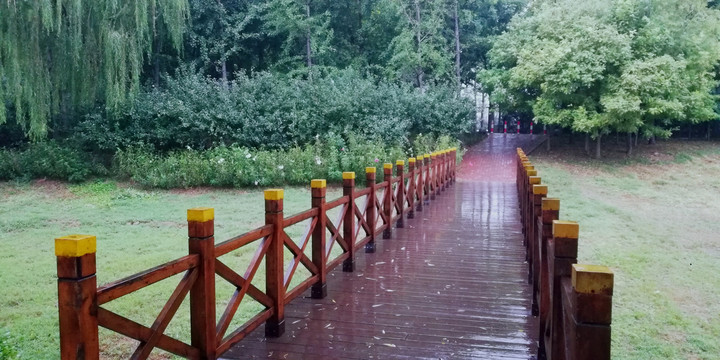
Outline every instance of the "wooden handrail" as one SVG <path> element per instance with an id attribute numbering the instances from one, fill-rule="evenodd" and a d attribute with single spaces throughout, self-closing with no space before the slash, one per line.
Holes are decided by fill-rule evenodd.
<path id="1" fill-rule="evenodd" d="M 456 148 L 410 158 L 408 172 L 404 168 L 404 159 L 396 163 L 394 177 L 392 163 L 383 167 L 383 182 L 376 183 L 376 167 L 366 168 L 366 189 L 355 189 L 355 173 L 343 173 L 343 196 L 326 203 L 326 180 L 311 180 L 311 209 L 284 218 L 283 208 L 284 192 L 279 189 L 265 191 L 266 225 L 216 244 L 214 240 L 214 209 L 198 208 L 188 210 L 189 255 L 97 288 L 95 273 L 95 236 L 77 235 L 55 239 L 58 265 L 58 304 L 60 319 L 61 359 L 77 359 L 80 353 L 86 359 L 99 359 L 98 327 L 102 326 L 141 342 L 132 357 L 144 360 L 156 347 L 189 359 L 215 359 L 265 322 L 266 336 L 281 336 L 284 331 L 284 306 L 310 288 L 312 297 L 318 299 L 327 296 L 327 273 L 342 262 L 344 271 L 354 271 L 356 251 L 363 247 L 366 253 L 374 253 L 377 236 L 382 233 L 384 238 L 392 236 L 392 226 L 403 227 L 405 215 L 410 219 L 455 180 Z M 146 327 L 99 306 L 183 272 L 184 276 L 152 326 Z M 190 295 L 191 345 L 163 334 L 183 299 Z M 256 242 L 258 247 L 245 272 L 237 272 L 218 258 Z M 228 333 L 229 327 L 245 295 L 249 295 L 265 307 L 238 328 Z M 216 318 L 215 275 L 235 286 L 236 290 L 219 319 Z M 304 221 L 309 222 L 299 244 L 292 241 L 285 232 L 286 228 Z M 259 289 L 251 283 L 263 260 L 266 266 L 266 289 Z M 301 264 L 310 274 L 291 289 L 291 282 Z M 343 250 L 336 259 L 328 259 L 331 247 L 336 241 Z M 334 222 L 328 219 L 327 211 L 342 206 L 338 219 Z M 286 249 L 294 256 L 287 265 L 284 260 Z M 355 199 L 366 198 L 362 205 L 357 205 Z M 310 258 L 304 253 L 309 246 L 312 253 Z M 326 229 L 330 230 L 332 238 L 326 239 Z M 361 230 L 365 231 L 364 238 L 359 236 Z"/>
<path id="2" fill-rule="evenodd" d="M 559 221 L 560 199 L 547 198 L 548 186 L 542 184 L 537 171 L 522 150 L 517 148 L 517 178 L 516 183 L 528 265 L 528 278 L 532 286 L 532 311 L 539 324 L 539 342 L 537 359 L 570 360 L 595 359 L 602 360 L 611 358 L 611 347 L 610 340 L 613 274 L 606 266 L 577 265 L 579 225 L 575 222 Z"/>

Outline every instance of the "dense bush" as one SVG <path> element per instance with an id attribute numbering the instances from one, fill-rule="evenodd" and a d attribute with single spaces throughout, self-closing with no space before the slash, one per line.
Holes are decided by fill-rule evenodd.
<path id="1" fill-rule="evenodd" d="M 69 146 L 64 146 L 52 141 L 28 144 L 25 148 L 17 150 L 0 150 L 0 180 L 7 180 L 21 178 L 46 178 L 71 181 L 73 182 L 85 180 L 89 175 L 101 175 L 106 172 L 102 165 L 95 162 L 85 153 Z"/>
<path id="2" fill-rule="evenodd" d="M 166 188 L 204 186 L 241 187 L 281 185 L 307 185 L 312 178 L 323 178 L 333 182 L 340 182 L 343 171 L 355 171 L 358 176 L 358 182 L 363 183 L 365 167 L 372 166 L 381 167 L 383 163 L 406 158 L 406 152 L 398 146 L 388 147 L 377 141 L 359 141 L 352 137 L 347 141 L 336 135 L 330 135 L 335 141 L 311 144 L 286 150 L 254 150 L 242 147 L 220 147 L 202 151 L 189 149 L 173 151 L 165 155 L 159 154 L 146 147 L 133 147 L 117 152 L 114 163 L 118 176 L 131 179 L 144 186 Z M 442 137 L 435 142 L 423 137 L 427 143 L 427 151 L 459 145 L 452 142 L 449 137 Z"/>
<path id="3" fill-rule="evenodd" d="M 9 332 L 5 331 L 4 329 L 0 328 L 0 360 L 10 360 L 18 358 L 17 350 L 13 344 L 13 341 L 10 336 Z"/>
<path id="4" fill-rule="evenodd" d="M 411 86 L 380 81 L 362 76 L 354 71 L 349 70 L 335 72 L 312 80 L 296 79 L 261 72 L 252 76 L 240 76 L 226 87 L 217 81 L 190 73 L 181 74 L 176 79 L 169 79 L 164 89 L 149 89 L 139 94 L 132 106 L 115 118 L 97 114 L 86 116 L 77 137 L 90 148 L 111 151 L 141 143 L 163 151 L 183 149 L 189 146 L 194 149 L 205 149 L 223 146 L 236 146 L 267 149 L 288 149 L 313 143 L 319 137 L 324 140 L 332 134 L 354 134 L 365 139 L 382 141 L 389 144 L 407 146 L 418 133 L 459 134 L 467 131 L 474 118 L 473 104 L 467 100 L 458 98 L 452 87 L 430 86 L 423 94 Z"/>

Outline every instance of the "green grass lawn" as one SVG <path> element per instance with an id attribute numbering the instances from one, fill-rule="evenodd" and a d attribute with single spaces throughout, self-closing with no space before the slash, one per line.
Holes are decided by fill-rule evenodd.
<path id="1" fill-rule="evenodd" d="M 23 359 L 51 359 L 59 357 L 57 309 L 56 269 L 53 238 L 76 233 L 97 235 L 97 252 L 98 284 L 104 284 L 180 257 L 187 254 L 186 209 L 199 206 L 215 207 L 216 243 L 264 224 L 264 205 L 262 191 L 215 190 L 145 191 L 110 182 L 94 182 L 81 185 L 68 185 L 54 182 L 38 181 L 30 184 L 0 183 L 0 234 L 0 289 L 0 345 L 11 344 Z M 107 304 L 107 308 L 149 326 L 177 284 L 181 275 L 172 278 Z M 101 341 L 105 357 L 113 358 L 120 354 L 129 354 L 134 343 L 121 336 L 101 330 Z M 289 188 L 285 195 L 285 216 L 308 209 L 311 205 L 309 188 Z M 168 329 L 168 334 L 189 342 L 189 318 L 187 298 Z M 222 260 L 242 275 L 257 245 L 252 245 L 224 256 Z M 220 278 L 217 283 L 219 318 L 234 288 Z M 245 301 L 236 316 L 235 325 L 241 324 L 262 307 L 252 301 Z M 303 223 L 287 230 L 291 237 L 301 235 L 304 229 Z M 264 289 L 263 264 L 253 283 Z M 342 192 L 337 189 L 328 189 L 328 200 L 337 198 Z M 159 353 L 160 358 L 168 357 Z"/>
<path id="2" fill-rule="evenodd" d="M 628 160 L 611 152 L 606 160 L 594 161 L 562 148 L 548 154 L 540 153 L 530 157 L 550 191 L 549 196 L 561 198 L 561 219 L 578 221 L 580 225 L 579 263 L 608 265 L 616 272 L 613 304 L 612 347 L 613 359 L 720 359 L 720 232 L 720 144 L 703 142 L 666 142 L 651 146 L 641 146 L 640 152 Z"/>
<path id="3" fill-rule="evenodd" d="M 720 359 L 720 202 L 720 143 L 671 143 L 641 147 L 631 160 L 615 153 L 600 161 L 590 160 L 563 147 L 548 154 L 540 153 L 531 157 L 545 183 L 550 184 L 550 196 L 561 198 L 561 219 L 579 221 L 581 229 L 579 262 L 611 266 L 616 275 L 613 316 L 613 358 L 618 359 Z M 38 180 L 30 184 L 0 183 L 0 270 L 0 358 L 9 343 L 23 359 L 58 359 L 56 271 L 53 244 L 54 237 L 75 233 L 93 234 L 98 237 L 98 282 L 104 284 L 187 254 L 185 209 L 198 206 L 215 207 L 217 242 L 262 225 L 264 221 L 262 191 L 216 190 L 146 191 L 111 182 L 93 182 L 77 186 Z M 180 278 L 175 277 L 108 304 L 108 308 L 149 326 Z M 103 330 L 100 335 L 105 358 L 118 358 L 131 352 L 134 343 Z M 286 189 L 286 216 L 310 208 L 309 189 Z M 166 332 L 187 342 L 189 327 L 186 301 Z M 225 256 L 222 260 L 242 273 L 255 247 L 248 247 Z M 240 310 L 234 325 L 240 324 L 261 307 L 249 300 Z M 234 288 L 218 280 L 218 315 Z M 287 231 L 293 236 L 301 234 L 304 226 L 298 225 Z M 337 198 L 341 191 L 333 189 L 327 199 Z M 262 271 L 253 283 L 262 288 Z M 156 358 L 167 358 L 167 354 L 157 352 Z"/>

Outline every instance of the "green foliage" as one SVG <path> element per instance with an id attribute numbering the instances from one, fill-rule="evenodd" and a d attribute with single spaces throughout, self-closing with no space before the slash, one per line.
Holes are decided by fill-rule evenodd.
<path id="1" fill-rule="evenodd" d="M 103 166 L 95 162 L 85 153 L 72 147 L 64 146 L 52 141 L 29 144 L 24 150 L 0 150 L 0 180 L 8 180 L 22 178 L 45 178 L 75 182 L 85 180 L 92 175 L 104 175 L 106 171 Z"/>
<path id="2" fill-rule="evenodd" d="M 717 118 L 713 108 L 717 98 L 710 93 L 717 85 L 714 75 L 714 68 L 720 59 L 720 12 L 708 9 L 705 1 L 693 0 L 652 1 L 620 0 L 603 2 L 562 0 L 551 2 L 537 2 L 526 14 L 514 20 L 509 31 L 498 38 L 490 55 L 494 69 L 483 72 L 481 77 L 493 87 L 495 99 L 512 108 L 532 109 L 538 121 L 548 124 L 556 124 L 596 136 L 612 131 L 631 132 L 643 131 L 648 136 L 668 137 L 677 122 L 699 123 Z"/>
<path id="3" fill-rule="evenodd" d="M 114 164 L 118 176 L 132 179 L 142 186 L 161 188 L 193 187 L 202 186 L 235 187 L 275 186 L 284 185 L 307 185 L 312 178 L 322 178 L 332 182 L 340 182 L 344 171 L 355 171 L 360 179 L 367 166 L 379 166 L 385 162 L 392 162 L 406 157 L 404 150 L 397 146 L 387 146 L 378 141 L 371 142 L 361 141 L 352 136 L 348 141 L 331 133 L 330 142 L 324 143 L 317 142 L 303 147 L 295 147 L 285 150 L 256 150 L 239 147 L 219 147 L 204 151 L 192 150 L 182 150 L 170 152 L 166 155 L 159 154 L 147 148 L 135 147 L 119 151 L 115 157 Z"/>
<path id="4" fill-rule="evenodd" d="M 111 152 L 117 149 L 140 143 L 162 150 L 185 149 L 204 149 L 222 146 L 238 146 L 250 148 L 283 149 L 305 146 L 333 134 L 355 134 L 358 138 L 381 141 L 387 144 L 405 146 L 416 133 L 455 134 L 466 132 L 470 127 L 474 118 L 474 110 L 471 102 L 456 96 L 453 89 L 439 86 L 428 89 L 423 95 L 408 85 L 388 83 L 360 76 L 357 72 L 349 70 L 336 72 L 311 80 L 295 79 L 264 73 L 241 77 L 230 82 L 227 89 L 219 82 L 193 74 L 188 74 L 169 80 L 166 90 L 152 89 L 139 94 L 132 109 L 118 117 L 104 117 L 98 114 L 86 118 L 77 133 L 79 140 L 91 148 Z"/>
<path id="5" fill-rule="evenodd" d="M 16 359 L 18 356 L 17 350 L 13 345 L 13 341 L 11 337 L 10 338 L 10 333 L 0 328 L 0 360 L 9 360 Z"/>
<path id="6" fill-rule="evenodd" d="M 107 110 L 114 111 L 138 90 L 143 62 L 152 49 L 153 37 L 158 28 L 166 29 L 168 38 L 175 48 L 181 47 L 188 7 L 186 0 L 143 0 L 128 2 L 109 0 L 86 2 L 74 0 L 51 1 L 0 1 L 0 92 L 0 125 L 7 120 L 5 102 L 11 103 L 15 114 L 15 121 L 23 126 L 32 139 L 43 139 L 47 133 L 50 117 L 92 105 L 102 99 Z"/>

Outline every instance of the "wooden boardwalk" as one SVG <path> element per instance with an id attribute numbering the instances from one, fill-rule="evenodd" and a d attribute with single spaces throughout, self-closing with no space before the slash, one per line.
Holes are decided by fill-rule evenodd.
<path id="1" fill-rule="evenodd" d="M 258 329 L 222 356 L 227 359 L 266 358 L 275 359 L 527 359 L 535 354 L 537 330 L 530 312 L 531 288 L 528 282 L 515 182 L 515 149 L 522 146 L 527 151 L 539 142 L 540 137 L 496 134 L 472 149 L 465 156 L 457 181 L 433 200 L 433 204 L 406 221 L 404 228 L 395 230 L 391 240 L 377 240 L 377 253 L 358 255 L 355 272 L 347 273 L 338 268 L 328 275 L 328 296 L 321 300 L 311 299 L 309 292 L 286 306 L 286 333 L 278 338 L 264 338 L 264 331 Z"/>

